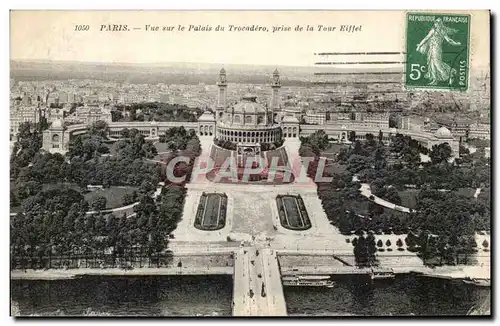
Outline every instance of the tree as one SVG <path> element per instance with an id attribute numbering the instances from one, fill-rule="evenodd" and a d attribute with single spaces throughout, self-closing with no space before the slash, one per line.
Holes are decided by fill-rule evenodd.
<path id="1" fill-rule="evenodd" d="M 373 161 L 372 158 L 355 154 L 350 156 L 347 163 L 347 167 L 348 171 L 354 174 L 366 169 L 371 169 L 373 165 Z"/>
<path id="2" fill-rule="evenodd" d="M 14 145 L 10 160 L 10 175 L 12 179 L 16 178 L 23 168 L 27 167 L 39 153 L 39 151 L 42 145 L 42 133 L 38 132 L 28 121 L 20 124 L 16 138 L 17 140 Z"/>
<path id="3" fill-rule="evenodd" d="M 102 213 L 101 213 L 97 215 L 95 223 L 95 229 L 97 234 L 100 235 L 105 235 L 106 231 L 106 219 L 103 215 Z"/>
<path id="4" fill-rule="evenodd" d="M 93 210 L 97 211 L 101 211 L 106 209 L 107 201 L 106 197 L 102 196 L 98 196 L 93 199 L 92 200 L 90 205 Z"/>
<path id="5" fill-rule="evenodd" d="M 367 256 L 368 256 L 366 244 L 366 240 L 362 234 L 357 240 L 355 244 L 353 240 L 354 247 L 353 251 L 355 258 L 356 264 L 360 267 L 365 267 L 367 263 Z"/>
<path id="6" fill-rule="evenodd" d="M 356 132 L 354 131 L 350 131 L 349 133 L 348 140 L 352 142 L 354 142 L 356 139 Z"/>
<path id="7" fill-rule="evenodd" d="M 384 197 L 387 191 L 385 187 L 386 182 L 385 180 L 381 178 L 378 178 L 373 181 L 372 182 L 370 186 L 373 194 L 380 197 Z"/>
<path id="8" fill-rule="evenodd" d="M 386 246 L 389 247 L 391 246 L 391 241 L 388 239 L 386 242 Z"/>
<path id="9" fill-rule="evenodd" d="M 459 153 L 460 157 L 465 156 L 471 155 L 470 154 L 470 153 L 469 149 L 464 146 L 460 144 L 459 147 Z"/>
<path id="10" fill-rule="evenodd" d="M 366 147 L 375 147 L 376 145 L 375 138 L 373 134 L 369 133 L 367 133 L 366 135 L 365 133 L 366 143 L 365 141 Z"/>
<path id="11" fill-rule="evenodd" d="M 379 161 L 385 161 L 385 157 L 384 148 L 382 147 L 377 147 L 374 153 L 374 159 L 376 162 Z"/>
<path id="12" fill-rule="evenodd" d="M 10 207 L 15 207 L 19 205 L 20 203 L 19 199 L 17 197 L 13 191 L 12 190 L 11 188 L 10 193 Z"/>
<path id="13" fill-rule="evenodd" d="M 328 136 L 323 130 L 319 130 L 311 135 L 309 138 L 309 142 L 312 146 L 313 148 L 317 147 L 320 151 L 324 150 L 329 147 L 329 141 Z"/>
<path id="14" fill-rule="evenodd" d="M 123 115 L 121 111 L 113 110 L 112 112 L 111 110 L 112 120 L 114 122 L 119 121 L 123 119 Z"/>
<path id="15" fill-rule="evenodd" d="M 168 150 L 172 151 L 174 152 L 178 150 L 179 148 L 177 143 L 173 141 L 169 141 L 167 146 Z"/>
<path id="16" fill-rule="evenodd" d="M 94 122 L 88 129 L 88 133 L 91 135 L 99 136 L 105 139 L 107 138 L 107 133 L 108 135 L 109 128 L 106 122 L 101 120 Z"/>
<path id="17" fill-rule="evenodd" d="M 375 242 L 375 238 L 373 234 L 374 233 L 369 233 L 366 239 L 366 241 L 368 256 L 369 265 L 371 266 L 375 264 L 376 258 L 376 251 L 377 251 Z"/>
<path id="18" fill-rule="evenodd" d="M 396 204 L 396 205 L 400 205 L 401 203 L 401 199 L 397 190 L 393 187 L 388 187 L 384 197 L 385 198 L 390 202 Z"/>
<path id="19" fill-rule="evenodd" d="M 87 210 L 88 206 L 79 192 L 69 188 L 61 187 L 47 190 L 43 190 L 25 200 L 23 204 L 23 212 L 14 217 L 11 226 L 11 248 L 18 254 L 38 259 L 38 263 L 43 267 L 50 267 L 50 260 L 41 259 L 41 256 L 46 256 L 51 254 L 52 250 L 59 253 L 67 251 L 71 246 L 73 239 L 72 235 L 73 231 L 73 226 L 79 226 L 75 221 L 83 220 L 84 212 Z M 13 254 L 12 259 L 17 259 Z"/>
<path id="20" fill-rule="evenodd" d="M 120 133 L 121 137 L 124 138 L 130 138 L 130 130 L 127 128 L 125 128 L 121 130 Z"/>
<path id="21" fill-rule="evenodd" d="M 153 157 L 157 155 L 157 150 L 153 143 L 148 141 L 149 142 L 145 142 L 142 147 L 142 151 L 144 152 L 144 156 L 149 159 L 155 158 Z"/>
<path id="22" fill-rule="evenodd" d="M 155 190 L 156 188 L 154 184 L 153 185 L 151 181 L 146 180 L 142 182 L 139 188 L 139 193 L 151 195 Z"/>
<path id="23" fill-rule="evenodd" d="M 94 134 L 89 133 L 87 134 L 79 135 L 71 139 L 69 143 L 69 151 L 65 154 L 70 160 L 76 157 L 82 158 L 83 161 L 87 161 L 95 158 L 103 154 L 109 153 L 109 149 L 104 143 L 105 138 L 101 136 L 99 131 L 94 131 Z"/>
<path id="24" fill-rule="evenodd" d="M 359 140 L 355 140 L 354 143 L 354 147 L 352 152 L 355 154 L 359 155 L 366 156 L 361 143 Z"/>
<path id="25" fill-rule="evenodd" d="M 136 198 L 135 199 L 133 194 L 126 193 L 122 198 L 122 202 L 123 206 L 126 206 L 131 204 L 135 202 Z"/>
<path id="26" fill-rule="evenodd" d="M 485 239 L 482 244 L 482 245 L 484 248 L 488 248 L 489 244 L 487 240 Z"/>
<path id="27" fill-rule="evenodd" d="M 308 137 L 303 137 L 302 136 L 301 141 L 303 145 L 308 145 L 309 148 L 313 151 L 315 155 L 319 155 L 321 151 L 326 150 L 329 146 L 329 142 L 328 135 L 323 131 L 325 130 L 318 130 L 312 134 Z"/>
<path id="28" fill-rule="evenodd" d="M 447 143 L 440 143 L 442 144 L 432 146 L 431 153 L 430 151 L 429 155 L 432 161 L 432 164 L 438 164 L 442 162 L 447 162 L 447 160 L 451 157 L 452 151 L 450 145 Z"/>
<path id="29" fill-rule="evenodd" d="M 380 238 L 377 242 L 377 246 L 379 247 L 383 247 L 383 243 L 381 239 Z"/>
<path id="30" fill-rule="evenodd" d="M 362 235 L 359 236 L 358 241 L 354 242 L 353 240 L 354 249 L 353 250 L 355 258 L 356 264 L 360 267 L 369 267 L 373 265 L 375 261 L 375 251 L 376 253 L 375 240 L 373 234 L 369 234 L 366 238 Z"/>

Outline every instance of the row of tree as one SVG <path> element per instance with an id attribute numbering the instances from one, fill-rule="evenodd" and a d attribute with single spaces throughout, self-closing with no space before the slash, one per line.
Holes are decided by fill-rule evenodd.
<path id="1" fill-rule="evenodd" d="M 202 114 L 202 110 L 198 108 L 190 108 L 184 105 L 163 103 L 161 102 L 147 102 L 145 103 L 136 103 L 128 105 L 120 105 L 116 106 L 116 109 L 113 114 L 113 121 L 167 121 L 190 122 L 196 122 L 199 116 Z"/>
<path id="2" fill-rule="evenodd" d="M 11 253 L 13 268 L 51 268 L 51 259 L 78 257 L 86 259 L 103 260 L 112 256 L 112 262 L 133 260 L 143 257 L 152 259 L 164 254 L 167 247 L 169 234 L 174 230 L 182 215 L 185 193 L 185 188 L 173 185 L 163 188 L 156 201 L 146 195 L 141 196 L 139 205 L 134 207 L 135 215 L 117 217 L 113 214 L 84 214 L 89 207 L 79 192 L 69 188 L 57 188 L 47 191 L 41 191 L 36 196 L 28 198 L 24 211 L 11 219 Z M 31 266 L 25 266 L 29 262 Z"/>
<path id="3" fill-rule="evenodd" d="M 200 143 L 195 133 L 189 140 L 181 153 L 176 151 L 172 157 L 182 154 L 190 158 L 190 162 L 177 164 L 174 171 L 175 176 L 187 175 L 186 181 L 178 184 L 168 182 L 155 201 L 151 196 L 164 172 L 159 165 L 145 162 L 149 148 L 142 135 L 135 130 L 128 131 L 127 137 L 118 143 L 116 156 L 103 158 L 99 150 L 106 141 L 102 126 L 91 126 L 88 135 L 75 137 L 65 158 L 59 154 L 41 153 L 31 148 L 27 140 L 37 136 L 31 131 L 24 129 L 20 143 L 29 146 L 16 152 L 20 157 L 13 155 L 13 161 L 20 162 L 17 169 L 12 169 L 10 173 L 16 187 L 11 189 L 11 201 L 23 201 L 22 212 L 11 218 L 11 268 L 43 268 L 76 266 L 70 262 L 85 260 L 85 266 L 94 266 L 98 261 L 108 267 L 116 267 L 119 262 L 141 262 L 144 257 L 150 262 L 167 263 L 169 255 L 167 248 L 169 236 L 181 219 L 186 191 L 185 184 L 189 179 L 193 168 L 194 159 L 201 151 Z M 134 208 L 135 213 L 127 217 L 104 213 L 88 214 L 88 210 L 102 211 L 106 205 L 105 197 L 97 197 L 89 203 L 84 200 L 82 193 L 72 186 L 64 186 L 65 182 L 76 182 L 83 186 L 90 183 L 108 185 L 135 185 L 139 187 L 138 191 L 122 199 L 128 203 L 140 201 Z M 48 183 L 58 184 L 53 187 L 44 187 Z M 31 155 L 25 162 L 26 152 Z"/>
<path id="4" fill-rule="evenodd" d="M 187 146 L 189 141 L 193 139 L 197 139 L 196 131 L 192 129 L 187 130 L 183 126 L 179 127 L 174 127 L 167 130 L 164 135 L 160 135 L 159 138 L 160 143 L 167 143 L 167 147 L 170 151 L 185 150 Z"/>
<path id="5" fill-rule="evenodd" d="M 489 176 L 483 165 L 479 164 L 472 167 L 478 176 L 462 177 L 465 167 L 447 162 L 451 152 L 447 144 L 436 146 L 428 153 L 434 161 L 425 165 L 420 162 L 421 149 L 419 144 L 406 136 L 396 135 L 388 148 L 380 141 L 376 141 L 373 136 L 367 134 L 365 142 L 356 141 L 348 148 L 342 149 L 336 159 L 346 166 L 346 172 L 333 175 L 333 181 L 329 183 L 318 183 L 318 195 L 322 201 L 323 208 L 332 224 L 338 227 L 341 232 L 348 234 L 354 232 L 358 233 L 362 230 L 380 230 L 384 232 L 406 233 L 413 229 L 417 234 L 424 231 L 447 241 L 452 235 L 473 243 L 474 230 L 490 230 L 490 215 L 489 188 L 476 199 L 459 195 L 455 192 L 438 190 L 445 185 L 451 185 L 449 190 L 478 185 L 489 185 Z M 386 209 L 372 202 L 365 205 L 366 199 L 360 196 L 359 183 L 351 181 L 355 172 L 361 182 L 371 182 L 372 190 L 374 194 L 397 204 L 402 203 L 398 191 L 408 184 L 416 184 L 422 188 L 416 200 L 415 211 L 409 214 Z M 299 154 L 305 157 L 317 157 L 310 165 L 308 172 L 310 176 L 315 176 L 319 153 L 328 145 L 323 131 L 303 139 Z M 415 248 L 425 254 L 427 249 L 420 244 Z M 371 251 L 363 246 L 359 250 L 365 253 Z M 471 252 L 467 248 L 460 252 Z M 471 181 L 476 177 L 476 183 Z M 359 207 L 365 207 L 361 212 Z M 416 183 L 417 177 L 421 179 Z"/>

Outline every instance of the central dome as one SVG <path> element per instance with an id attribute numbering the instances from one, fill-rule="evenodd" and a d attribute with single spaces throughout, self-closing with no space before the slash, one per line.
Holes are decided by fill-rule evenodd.
<path id="1" fill-rule="evenodd" d="M 242 97 L 242 101 L 234 105 L 234 113 L 242 113 L 249 114 L 264 113 L 266 112 L 266 108 L 262 105 L 256 102 L 257 97 L 256 95 L 249 93 L 247 94 L 246 94 Z"/>
<path id="2" fill-rule="evenodd" d="M 452 135 L 449 129 L 443 126 L 438 129 L 435 134 L 437 138 L 452 138 Z"/>
<path id="3" fill-rule="evenodd" d="M 257 95 L 256 97 L 256 95 L 251 93 L 248 93 L 243 96 L 242 95 L 242 100 L 247 101 L 256 102 Z"/>

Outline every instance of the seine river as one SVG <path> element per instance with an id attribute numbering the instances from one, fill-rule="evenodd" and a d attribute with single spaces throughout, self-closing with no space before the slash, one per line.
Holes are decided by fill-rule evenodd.
<path id="1" fill-rule="evenodd" d="M 21 315 L 51 316 L 56 315 L 77 315 L 88 314 L 92 315 L 157 316 L 231 316 L 232 276 L 222 276 L 197 277 L 189 276 L 159 277 L 99 277 L 93 276 L 73 280 L 39 281 L 20 280 L 11 282 L 11 296 Z M 474 305 L 480 304 L 489 295 L 489 288 L 480 288 L 464 284 L 460 281 L 439 280 L 405 275 L 388 282 L 380 282 L 370 285 L 350 277 L 338 279 L 333 288 L 283 287 L 289 315 L 327 316 L 350 315 L 464 315 Z"/>

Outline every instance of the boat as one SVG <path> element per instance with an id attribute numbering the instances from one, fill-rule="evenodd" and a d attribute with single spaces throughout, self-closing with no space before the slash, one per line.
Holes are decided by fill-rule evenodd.
<path id="1" fill-rule="evenodd" d="M 371 278 L 372 280 L 383 279 L 393 279 L 395 278 L 395 274 L 392 269 L 372 269 Z"/>
<path id="2" fill-rule="evenodd" d="M 489 287 L 491 286 L 491 282 L 490 279 L 484 278 L 467 278 L 462 281 L 467 284 L 472 284 L 478 286 L 485 287 Z"/>
<path id="3" fill-rule="evenodd" d="M 330 276 L 326 275 L 307 275 L 305 276 L 286 276 L 282 277 L 282 281 L 284 286 L 300 286 L 321 287 L 325 287 L 332 288 L 335 283 L 330 280 Z"/>

